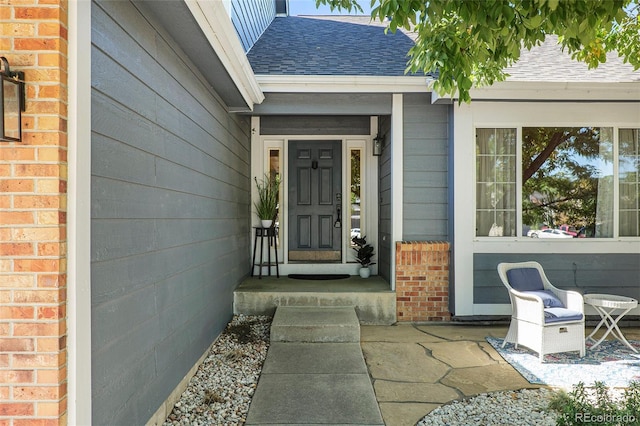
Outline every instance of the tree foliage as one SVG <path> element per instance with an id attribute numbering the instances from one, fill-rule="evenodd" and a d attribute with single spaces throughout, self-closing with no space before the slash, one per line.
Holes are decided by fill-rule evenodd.
<path id="1" fill-rule="evenodd" d="M 394 32 L 399 28 L 416 32 L 417 40 L 410 53 L 407 72 L 438 72 L 438 77 L 433 88 L 441 95 L 458 96 L 459 101 L 470 102 L 470 88 L 493 84 L 506 78 L 505 69 L 519 60 L 522 47 L 529 49 L 542 43 L 547 35 L 556 34 L 562 47 L 575 60 L 583 61 L 592 69 L 605 62 L 607 52 L 615 51 L 637 70 L 640 66 L 640 25 L 638 0 L 371 0 L 373 20 L 388 20 L 388 30 Z M 327 4 L 333 9 L 363 12 L 357 0 L 316 0 L 316 5 Z"/>

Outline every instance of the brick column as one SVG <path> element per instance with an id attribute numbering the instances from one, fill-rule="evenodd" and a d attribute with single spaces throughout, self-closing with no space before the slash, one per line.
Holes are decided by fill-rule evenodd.
<path id="1" fill-rule="evenodd" d="M 66 286 L 66 190 L 67 158 L 67 1 L 10 0 L 0 3 L 0 20 L 4 30 L 0 36 L 0 55 L 7 57 L 12 70 L 25 72 L 26 90 L 26 111 L 23 115 L 23 141 L 16 143 L 0 142 L 0 426 L 65 424 L 67 407 Z"/>
<path id="2" fill-rule="evenodd" d="M 396 242 L 396 281 L 397 321 L 449 321 L 451 316 L 448 306 L 449 300 L 449 270 L 450 248 L 449 243 L 437 241 L 428 241 L 424 242 Z"/>

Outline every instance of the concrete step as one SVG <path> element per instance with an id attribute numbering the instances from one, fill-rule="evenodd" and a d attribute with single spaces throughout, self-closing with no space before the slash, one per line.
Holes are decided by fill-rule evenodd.
<path id="1" fill-rule="evenodd" d="M 350 342 L 355 343 L 360 341 L 360 325 L 354 307 L 326 307 L 304 306 L 280 306 L 276 310 L 271 327 L 271 342 L 303 342 L 322 343 L 326 342 L 339 343 Z"/>
<path id="2" fill-rule="evenodd" d="M 286 278 L 264 277 L 260 279 L 253 277 L 246 279 L 234 292 L 234 313 L 248 315 L 274 315 L 277 306 L 300 306 L 335 307 L 354 306 L 361 324 L 374 325 L 389 325 L 396 322 L 396 293 L 389 288 L 389 284 L 381 278 L 377 276 L 363 280 L 359 276 L 343 280 L 313 281 L 297 280 Z"/>

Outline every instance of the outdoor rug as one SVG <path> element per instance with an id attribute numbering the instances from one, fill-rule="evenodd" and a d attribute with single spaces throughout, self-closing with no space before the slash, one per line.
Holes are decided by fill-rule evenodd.
<path id="1" fill-rule="evenodd" d="M 577 351 L 545 355 L 543 364 L 541 363 L 537 353 L 521 345 L 516 350 L 513 343 L 507 343 L 504 349 L 500 347 L 504 339 L 489 337 L 485 338 L 508 363 L 514 367 L 526 380 L 533 384 L 541 384 L 568 389 L 581 382 L 588 386 L 592 386 L 594 382 L 599 381 L 610 387 L 627 387 L 630 381 L 640 381 L 640 353 L 635 353 L 617 340 L 605 340 L 596 349 L 591 349 L 593 342 L 586 342 L 586 355 L 581 359 Z M 632 345 L 640 351 L 640 341 L 628 340 Z"/>

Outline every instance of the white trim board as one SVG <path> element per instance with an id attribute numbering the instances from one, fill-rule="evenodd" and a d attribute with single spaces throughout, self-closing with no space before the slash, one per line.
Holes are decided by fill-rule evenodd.
<path id="1" fill-rule="evenodd" d="M 285 93 L 423 93 L 430 92 L 428 77 L 396 76 L 385 76 L 381 77 L 375 76 L 303 76 L 281 75 L 256 75 L 256 78 L 264 92 Z"/>

